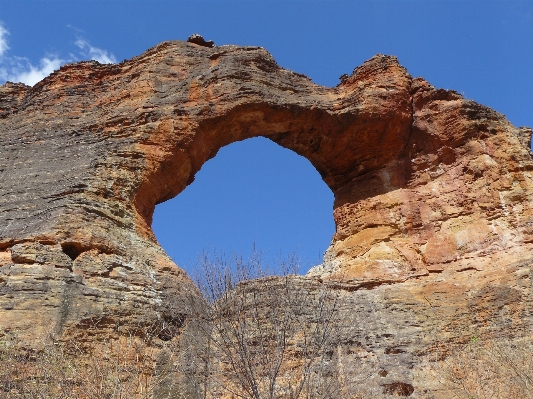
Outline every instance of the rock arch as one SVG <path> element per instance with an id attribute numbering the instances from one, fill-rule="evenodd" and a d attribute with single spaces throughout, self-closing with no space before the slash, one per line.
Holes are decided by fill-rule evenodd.
<path id="1" fill-rule="evenodd" d="M 280 68 L 264 48 L 231 46 L 207 47 L 177 41 L 165 42 L 128 61 L 113 66 L 89 62 L 66 65 L 33 87 L 9 83 L 0 87 L 0 317 L 0 327 L 24 329 L 31 338 L 50 329 L 82 336 L 95 325 L 111 333 L 119 327 L 162 319 L 178 331 L 184 316 L 180 298 L 195 291 L 188 277 L 173 264 L 156 242 L 149 226 L 155 205 L 178 194 L 192 181 L 200 166 L 227 143 L 261 135 L 308 158 L 335 195 L 334 214 L 336 233 L 323 265 L 308 273 L 314 282 L 338 278 L 346 309 L 362 310 L 346 314 L 347 324 L 365 326 L 350 337 L 388 364 L 397 364 L 407 382 L 417 355 L 428 349 L 423 337 L 432 330 L 427 301 L 448 309 L 438 321 L 445 326 L 470 324 L 464 317 L 453 318 L 468 303 L 475 307 L 494 291 L 498 300 L 483 307 L 483 324 L 497 319 L 502 308 L 529 323 L 530 277 L 523 265 L 531 265 L 533 244 L 533 163 L 530 150 L 531 128 L 514 128 L 501 114 L 462 97 L 456 92 L 436 89 L 420 78 L 412 78 L 394 57 L 378 55 L 363 64 L 334 88 L 319 87 L 302 75 Z M 492 290 L 494 280 L 507 289 Z"/>
<path id="2" fill-rule="evenodd" d="M 247 51 L 213 50 L 209 57 L 217 60 L 216 66 L 211 62 L 208 70 L 196 70 L 192 76 L 186 104 L 173 104 L 175 116 L 159 121 L 158 130 L 148 138 L 151 145 L 166 149 L 165 158 L 146 152 L 144 156 L 148 165 L 154 165 L 135 192 L 135 206 L 147 226 L 155 204 L 177 195 L 190 182 L 203 163 L 214 156 L 220 148 L 233 142 L 259 136 L 266 137 L 308 159 L 315 167 L 335 194 L 346 188 L 354 177 L 379 169 L 397 158 L 406 145 L 411 123 L 410 96 L 410 77 L 393 57 L 380 56 L 361 67 L 356 80 L 343 82 L 345 86 L 329 89 L 318 87 L 303 76 L 279 68 L 265 51 L 258 47 Z M 368 87 L 375 75 L 385 69 L 388 80 L 377 91 L 390 92 L 386 96 Z M 226 67 L 237 64 L 242 70 L 237 81 L 230 73 L 231 81 L 225 80 Z M 169 180 L 169 170 L 179 170 L 172 183 L 162 187 L 160 182 Z M 374 97 L 369 107 L 361 106 L 363 101 L 353 101 L 357 97 Z M 349 84 L 361 86 L 356 94 L 351 92 Z M 195 120 L 191 121 L 191 113 L 197 113 Z M 265 65 L 268 61 L 270 69 L 265 73 Z M 359 105 L 356 115 L 352 112 Z"/>

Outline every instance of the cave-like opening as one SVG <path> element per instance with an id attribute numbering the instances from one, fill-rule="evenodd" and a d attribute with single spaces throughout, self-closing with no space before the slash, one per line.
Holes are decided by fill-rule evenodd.
<path id="1" fill-rule="evenodd" d="M 309 268 L 322 262 L 323 253 L 329 245 L 335 229 L 332 212 L 333 194 L 310 162 L 305 158 L 262 137 L 236 142 L 222 148 L 215 157 L 205 163 L 195 177 L 195 181 L 176 197 L 157 206 L 153 218 L 152 228 L 160 244 L 179 266 L 191 271 L 200 253 L 214 250 L 228 254 L 248 255 L 254 246 L 263 253 L 263 259 L 270 264 L 275 264 L 277 260 L 295 253 L 301 261 L 300 273 L 305 273 Z"/>

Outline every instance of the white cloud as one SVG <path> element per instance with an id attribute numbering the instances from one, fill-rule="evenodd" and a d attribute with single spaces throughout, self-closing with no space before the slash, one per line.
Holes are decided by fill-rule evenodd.
<path id="1" fill-rule="evenodd" d="M 6 56 L 5 54 L 9 48 L 6 37 L 9 33 L 0 20 L 0 84 L 4 81 L 21 82 L 31 86 L 40 81 L 67 62 L 75 62 L 81 58 L 70 54 L 66 60 L 56 55 L 48 55 L 40 60 L 39 66 L 34 66 L 27 58 L 14 56 Z M 104 64 L 115 63 L 117 62 L 113 54 L 99 48 L 91 46 L 89 42 L 83 39 L 78 39 L 74 44 L 83 51 L 79 55 L 83 58 L 87 59 L 92 59 Z"/>
<path id="2" fill-rule="evenodd" d="M 7 44 L 7 41 L 6 36 L 10 33 L 4 27 L 2 23 L 0 21 L 0 57 L 3 56 L 3 55 L 9 48 Z"/>
<path id="3" fill-rule="evenodd" d="M 36 67 L 30 63 L 27 59 L 21 58 L 15 59 L 18 61 L 15 66 L 13 63 L 9 72 L 5 71 L 5 77 L 3 77 L 0 70 L 0 76 L 7 80 L 15 82 L 21 82 L 31 86 L 33 86 L 59 68 L 65 61 L 56 57 L 52 58 L 45 57 L 40 60 L 40 67 Z"/>
<path id="4" fill-rule="evenodd" d="M 20 82 L 32 86 L 47 76 L 60 67 L 65 61 L 55 56 L 50 55 L 41 59 L 38 67 L 34 66 L 27 58 L 14 56 L 10 57 L 4 55 L 9 48 L 6 37 L 9 33 L 0 20 L 0 80 L 7 81 Z"/>
<path id="5" fill-rule="evenodd" d="M 115 57 L 112 53 L 109 53 L 105 50 L 95 47 L 91 46 L 90 43 L 83 39 L 78 39 L 75 43 L 83 52 L 81 53 L 83 56 L 99 62 L 103 64 L 107 64 L 116 63 L 117 61 Z"/>

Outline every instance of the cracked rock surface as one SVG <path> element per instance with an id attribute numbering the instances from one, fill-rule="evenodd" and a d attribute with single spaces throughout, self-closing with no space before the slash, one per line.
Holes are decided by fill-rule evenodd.
<path id="1" fill-rule="evenodd" d="M 366 380 L 384 394 L 423 397 L 434 382 L 420 362 L 437 338 L 443 342 L 462 342 L 477 331 L 511 335 L 527 335 L 531 324 L 531 274 L 533 239 L 533 162 L 530 148 L 531 128 L 514 128 L 503 115 L 451 91 L 435 88 L 423 79 L 411 77 L 393 56 L 376 55 L 331 89 L 317 85 L 303 75 L 281 68 L 266 50 L 259 47 L 213 46 L 174 41 L 163 43 L 130 60 L 112 66 L 91 61 L 66 65 L 32 87 L 8 82 L 0 88 L 0 329 L 24 331 L 28 337 L 49 332 L 73 335 L 90 341 L 94 330 L 114 330 L 163 320 L 178 331 L 188 315 L 180 299 L 197 293 L 193 284 L 158 245 L 150 226 L 155 205 L 177 195 L 193 182 L 195 173 L 226 144 L 261 135 L 309 159 L 335 195 L 334 212 L 336 231 L 322 264 L 312 269 L 299 283 L 313 285 L 331 281 L 340 294 L 342 321 L 337 339 L 339 362 L 348 382 L 363 358 L 379 372 Z"/>

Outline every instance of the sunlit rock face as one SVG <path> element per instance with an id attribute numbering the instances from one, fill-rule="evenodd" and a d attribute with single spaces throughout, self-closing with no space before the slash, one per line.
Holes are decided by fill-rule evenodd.
<path id="1" fill-rule="evenodd" d="M 310 285 L 332 280 L 342 299 L 342 319 L 337 340 L 338 362 L 348 386 L 363 356 L 377 371 L 366 381 L 381 393 L 422 397 L 435 381 L 422 366 L 422 358 L 436 342 L 463 342 L 474 330 L 515 336 L 526 333 L 531 323 L 530 307 L 533 234 L 533 163 L 530 149 L 531 129 L 513 127 L 503 115 L 449 91 L 435 88 L 421 78 L 412 78 L 394 57 L 377 55 L 356 69 L 335 88 L 320 87 L 303 75 L 283 69 L 260 47 L 206 46 L 177 41 L 161 43 L 138 57 L 112 66 L 90 61 L 67 65 L 32 87 L 7 82 L 0 90 L 0 329 L 21 331 L 30 338 L 45 333 L 68 334 L 90 341 L 93 333 L 111 333 L 147 323 L 164 322 L 170 335 L 178 334 L 189 315 L 181 300 L 197 292 L 187 275 L 173 263 L 158 244 L 150 227 L 155 205 L 179 194 L 194 178 L 195 173 L 226 144 L 261 135 L 309 159 L 335 195 L 334 214 L 336 233 L 322 263 L 306 275 Z"/>

